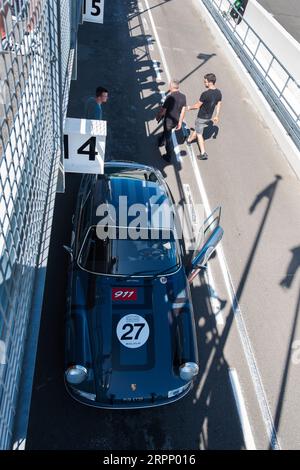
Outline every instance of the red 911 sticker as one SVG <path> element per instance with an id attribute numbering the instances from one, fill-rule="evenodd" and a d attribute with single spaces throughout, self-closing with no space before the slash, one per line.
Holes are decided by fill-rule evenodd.
<path id="1" fill-rule="evenodd" d="M 128 301 L 126 300 L 136 301 L 137 299 L 137 289 L 135 288 L 112 288 L 112 300 L 116 301 Z"/>

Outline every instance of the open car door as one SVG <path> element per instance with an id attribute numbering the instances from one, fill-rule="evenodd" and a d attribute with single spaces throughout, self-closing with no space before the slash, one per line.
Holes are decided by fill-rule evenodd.
<path id="1" fill-rule="evenodd" d="M 216 248 L 223 236 L 224 231 L 220 225 L 221 207 L 217 207 L 205 221 L 200 232 L 199 245 L 194 252 L 192 261 L 187 273 L 189 282 L 190 284 L 198 273 L 199 273 L 200 269 L 204 267 Z"/>

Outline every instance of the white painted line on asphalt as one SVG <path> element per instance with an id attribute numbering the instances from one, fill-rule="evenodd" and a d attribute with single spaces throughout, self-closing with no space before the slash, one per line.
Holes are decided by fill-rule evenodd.
<path id="1" fill-rule="evenodd" d="M 147 38 L 148 46 L 150 51 L 153 51 L 154 49 L 152 42 L 152 38 L 150 37 Z"/>
<path id="2" fill-rule="evenodd" d="M 173 128 L 172 132 L 172 136 L 173 148 L 176 158 L 176 159 L 178 163 L 182 163 L 182 159 L 180 150 L 176 137 L 176 132 Z"/>
<path id="3" fill-rule="evenodd" d="M 188 206 L 188 211 L 190 219 L 190 223 L 196 228 L 198 224 L 198 219 L 197 214 L 195 210 L 195 206 L 194 202 L 190 185 L 187 183 L 183 183 L 183 188 L 185 199 L 185 201 Z"/>
<path id="4" fill-rule="evenodd" d="M 243 434 L 244 442 L 247 450 L 256 450 L 256 448 L 251 428 L 246 408 L 238 377 L 236 370 L 230 367 L 228 371 L 233 393 L 235 399 L 240 421 Z"/>
<path id="5" fill-rule="evenodd" d="M 207 265 L 207 269 L 203 270 L 205 281 L 209 291 L 210 301 L 211 306 L 213 314 L 215 315 L 215 319 L 217 326 L 224 326 L 224 319 L 223 314 L 221 310 L 221 302 L 216 290 L 215 284 L 211 269 L 209 265 Z M 190 233 L 190 236 L 194 235 L 196 231 L 199 235 L 199 231 L 201 230 L 204 219 L 204 213 L 201 225 L 199 223 L 192 195 L 191 189 L 189 184 L 183 184 L 183 189 L 185 197 L 185 201 L 188 206 L 188 211 L 189 215 L 190 223 L 193 227 L 193 233 Z"/>
<path id="6" fill-rule="evenodd" d="M 212 271 L 209 265 L 207 265 L 207 269 L 204 273 L 205 281 L 208 287 L 210 296 L 210 302 L 213 314 L 215 315 L 216 324 L 219 326 L 223 326 L 225 324 L 224 319 L 224 317 L 221 308 L 221 302 L 219 297 L 217 293 L 214 278 L 212 272 Z"/>
<path id="7" fill-rule="evenodd" d="M 161 104 L 163 104 L 165 100 L 166 96 L 166 93 L 163 91 L 158 92 L 161 94 Z"/>
<path id="8" fill-rule="evenodd" d="M 156 75 L 158 81 L 161 81 L 160 67 L 159 66 L 158 61 L 154 60 L 152 61 L 153 63 L 153 67 L 155 71 Z"/>
<path id="9" fill-rule="evenodd" d="M 146 18 L 143 18 L 144 27 L 145 31 L 149 31 L 149 26 L 147 21 Z"/>
<path id="10" fill-rule="evenodd" d="M 280 446 L 274 425 L 273 420 L 260 374 L 255 358 L 254 353 L 246 327 L 239 304 L 237 299 L 224 253 L 222 247 L 218 246 L 216 250 L 218 254 L 218 258 L 223 278 L 237 325 L 244 352 L 249 369 L 264 423 L 271 447 L 274 449 L 279 450 Z M 192 148 L 187 148 L 190 155 L 195 177 L 197 182 L 205 209 L 207 215 L 211 214 L 211 210 L 207 195 L 197 163 L 195 155 Z"/>
<path id="11" fill-rule="evenodd" d="M 184 207 L 184 211 L 180 214 L 180 218 L 183 230 L 183 235 L 185 238 L 185 249 L 188 251 L 194 250 L 196 241 L 198 238 L 201 227 L 199 219 L 197 215 L 190 185 L 186 183 L 182 184 L 184 195 L 184 200 L 185 202 Z M 204 207 L 203 209 L 203 215 L 204 213 Z M 200 220 L 202 221 L 204 217 Z"/>
<path id="12" fill-rule="evenodd" d="M 217 249 L 218 257 L 223 277 L 233 310 L 239 334 L 250 373 L 263 419 L 264 421 L 271 448 L 275 450 L 280 450 L 281 448 L 273 421 L 272 415 L 259 371 L 250 339 L 238 301 L 236 297 L 235 291 L 224 253 L 221 246 Z"/>
<path id="13" fill-rule="evenodd" d="M 153 16 L 149 5 L 148 0 L 144 0 L 149 17 L 150 21 L 153 31 L 158 49 L 162 59 L 162 61 L 164 68 L 168 81 L 169 83 L 170 81 L 170 76 L 166 59 L 161 44 L 153 18 Z"/>

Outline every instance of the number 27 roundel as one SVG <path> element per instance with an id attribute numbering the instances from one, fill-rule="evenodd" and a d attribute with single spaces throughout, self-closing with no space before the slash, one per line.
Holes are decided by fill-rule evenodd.
<path id="1" fill-rule="evenodd" d="M 117 336 L 119 340 L 122 345 L 128 348 L 138 348 L 144 345 L 147 341 L 149 337 L 149 332 L 150 332 L 148 323 L 145 318 L 135 314 L 126 315 L 121 318 L 117 325 L 116 332 Z"/>

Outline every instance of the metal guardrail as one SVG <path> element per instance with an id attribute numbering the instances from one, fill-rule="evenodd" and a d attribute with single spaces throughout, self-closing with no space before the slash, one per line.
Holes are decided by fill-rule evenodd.
<path id="1" fill-rule="evenodd" d="M 300 87 L 295 79 L 284 66 L 275 56 L 272 51 L 243 17 L 234 6 L 236 2 L 232 0 L 202 0 L 202 1 L 229 42 L 250 74 L 279 119 L 287 132 L 300 151 Z M 234 7 L 237 19 L 232 18 L 230 13 Z"/>
<path id="2" fill-rule="evenodd" d="M 71 75 L 72 56 L 71 43 L 71 30 L 74 31 L 72 8 L 80 9 L 81 0 L 0 0 L 0 7 L 0 283 L 0 449 L 11 448 L 22 373 L 26 374 L 22 367 L 31 321 L 32 308 L 37 280 L 41 267 L 45 265 L 53 212 L 55 192 L 62 146 L 62 132 Z"/>

